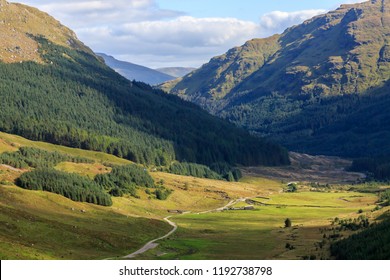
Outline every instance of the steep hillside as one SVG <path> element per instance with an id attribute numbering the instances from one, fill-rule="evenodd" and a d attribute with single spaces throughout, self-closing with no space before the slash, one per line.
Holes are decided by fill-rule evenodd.
<path id="1" fill-rule="evenodd" d="M 278 40 L 280 36 L 276 35 L 266 39 L 256 39 L 249 41 L 244 45 L 230 50 L 225 54 L 211 59 L 209 63 L 189 74 L 183 78 L 168 82 L 162 86 L 162 89 L 178 95 L 184 99 L 195 102 L 212 111 L 222 109 L 220 106 L 225 103 L 223 99 L 238 85 L 253 73 L 263 66 L 272 55 L 280 48 Z"/>
<path id="2" fill-rule="evenodd" d="M 24 61 L 30 61 L 43 62 L 38 51 L 38 43 L 33 39 L 31 35 L 35 36 L 39 35 L 45 37 L 52 42 L 56 44 L 86 52 L 92 54 L 91 50 L 78 40 L 74 32 L 68 28 L 60 24 L 60 22 L 46 14 L 32 7 L 14 3 L 11 4 L 4 0 L 0 0 L 0 31 L 1 37 L 0 60 L 4 62 L 12 63 Z"/>
<path id="3" fill-rule="evenodd" d="M 66 28 L 46 14 L 25 6 L 1 1 L 1 12 L 4 17 L 2 28 L 6 34 L 12 32 L 7 42 L 0 40 L 0 50 L 12 46 L 11 51 L 4 51 L 0 64 L 0 113 L 0 131 L 9 132 L 30 138 L 84 149 L 107 152 L 137 162 L 149 165 L 165 165 L 175 160 L 208 164 L 219 162 L 248 165 L 259 164 L 267 164 L 271 165 L 288 163 L 287 153 L 277 145 L 256 138 L 226 122 L 211 116 L 201 109 L 174 96 L 168 96 L 142 83 L 133 83 L 124 78 L 105 65 Z M 29 57 L 29 52 L 20 47 L 20 42 L 26 42 L 34 48 L 34 57 Z M 15 57 L 15 49 L 21 53 Z"/>
<path id="4" fill-rule="evenodd" d="M 163 73 L 159 71 L 155 70 L 139 65 L 123 61 L 118 60 L 111 56 L 101 53 L 96 54 L 102 57 L 107 65 L 123 76 L 131 81 L 134 80 L 152 85 L 156 85 L 171 80 L 175 79 L 175 77 Z"/>
<path id="5" fill-rule="evenodd" d="M 267 39 L 253 39 L 240 48 L 232 49 L 222 56 L 214 58 L 200 69 L 180 80 L 165 84 L 162 88 L 185 99 L 197 103 L 214 114 L 221 116 L 258 134 L 276 139 L 290 148 L 301 152 L 320 153 L 351 156 L 376 154 L 390 151 L 390 144 L 377 145 L 389 138 L 387 124 L 376 121 L 388 119 L 387 110 L 382 110 L 383 104 L 388 102 L 388 82 L 390 75 L 389 43 L 390 25 L 390 0 L 373 0 L 364 3 L 349 5 L 342 5 L 339 9 L 313 18 L 300 25 L 289 28 L 280 36 L 276 35 Z M 248 46 L 258 46 L 247 51 Z"/>

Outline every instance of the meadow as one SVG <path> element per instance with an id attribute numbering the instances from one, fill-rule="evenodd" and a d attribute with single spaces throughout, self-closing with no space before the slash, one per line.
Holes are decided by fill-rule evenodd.
<path id="1" fill-rule="evenodd" d="M 346 192 L 329 193 L 311 192 L 303 192 L 301 193 L 275 193 L 270 195 L 269 199 L 257 198 L 253 200 L 266 201 L 268 205 L 255 205 L 253 210 L 228 210 L 220 212 L 184 214 L 170 219 L 179 225 L 179 230 L 171 237 L 163 241 L 161 246 L 138 258 L 145 259 L 304 259 L 308 258 L 325 259 L 330 259 L 329 250 L 330 241 L 324 239 L 324 235 L 333 235 L 333 219 L 354 219 L 363 215 L 373 220 L 378 213 L 372 212 L 376 205 L 378 195 Z M 292 227 L 286 228 L 284 222 L 288 217 L 292 222 Z M 231 208 L 249 206 L 244 202 L 239 202 Z M 352 232 L 344 232 L 343 236 L 348 236 Z"/>

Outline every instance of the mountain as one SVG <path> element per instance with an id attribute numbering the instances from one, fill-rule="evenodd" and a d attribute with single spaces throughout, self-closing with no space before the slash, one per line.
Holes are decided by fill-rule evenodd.
<path id="1" fill-rule="evenodd" d="M 257 134 L 279 141 L 291 149 L 307 153 L 350 156 L 376 155 L 386 153 L 390 154 L 390 126 L 387 121 L 390 117 L 390 113 L 385 108 L 390 102 L 389 88 L 390 66 L 390 0 L 373 0 L 367 2 L 342 6 L 336 10 L 313 18 L 286 30 L 283 34 L 264 39 L 256 39 L 249 41 L 240 47 L 231 49 L 225 54 L 212 59 L 201 68 L 180 79 L 165 83 L 162 89 L 198 104 L 212 113 L 239 125 Z"/>
<path id="2" fill-rule="evenodd" d="M 164 67 L 166 68 L 162 68 L 154 69 L 158 71 L 174 77 L 177 78 L 183 77 L 184 76 L 195 70 L 196 70 L 196 68 L 186 67 Z"/>
<path id="3" fill-rule="evenodd" d="M 107 65 L 126 78 L 130 80 L 134 80 L 146 83 L 151 85 L 155 85 L 163 83 L 167 81 L 177 78 L 168 74 L 163 73 L 160 71 L 155 70 L 139 65 L 128 62 L 118 60 L 111 56 L 101 53 L 96 54 L 102 57 Z"/>
<path id="4" fill-rule="evenodd" d="M 107 66 L 91 50 L 78 40 L 74 33 L 47 14 L 21 4 L 9 3 L 3 0 L 0 7 L 0 30 L 2 37 L 0 44 L 1 55 L 0 64 L 0 131 L 16 134 L 34 140 L 38 140 L 87 150 L 102 151 L 139 163 L 151 166 L 167 165 L 176 160 L 210 165 L 219 162 L 230 164 L 254 165 L 259 164 L 275 165 L 288 163 L 288 156 L 285 150 L 276 144 L 251 136 L 245 131 L 210 115 L 196 106 L 173 96 L 169 96 L 159 90 L 154 90 L 146 84 L 127 80 Z"/>

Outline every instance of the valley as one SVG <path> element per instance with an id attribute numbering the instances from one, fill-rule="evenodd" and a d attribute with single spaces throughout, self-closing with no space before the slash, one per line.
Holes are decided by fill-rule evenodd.
<path id="1" fill-rule="evenodd" d="M 149 171 L 155 182 L 162 182 L 165 187 L 173 191 L 167 200 L 155 200 L 142 188 L 137 188 L 138 199 L 130 196 L 113 197 L 113 206 L 107 207 L 72 201 L 61 196 L 46 192 L 24 190 L 14 185 L 14 180 L 27 170 L 0 165 L 1 241 L 1 259 L 120 259 L 136 251 L 149 241 L 165 235 L 173 229 L 164 219 L 168 216 L 179 227 L 172 235 L 156 242 L 152 249 L 137 255 L 133 259 L 301 259 L 307 257 L 330 258 L 329 247 L 333 239 L 324 239 L 324 235 L 332 235 L 333 219 L 356 219 L 363 215 L 373 222 L 382 214 L 389 210 L 389 206 L 374 211 L 379 197 L 376 193 L 365 193 L 350 191 L 351 185 L 339 180 L 331 186 L 311 186 L 309 182 L 299 182 L 297 193 L 286 192 L 287 177 L 267 179 L 255 173 L 247 174 L 238 182 L 229 182 Z M 26 146 L 80 156 L 87 157 L 94 163 L 60 163 L 54 168 L 67 172 L 76 173 L 89 177 L 109 172 L 113 165 L 132 164 L 128 161 L 103 153 L 86 151 L 40 142 L 31 141 L 15 135 L 0 133 L 0 152 L 14 151 L 22 146 Z M 292 228 L 284 228 L 284 221 L 288 218 L 292 220 Z M 340 159 L 336 159 L 333 164 L 339 168 Z M 341 235 L 348 236 L 353 231 L 344 231 Z M 237 210 L 248 206 L 250 210 Z M 292 247 L 286 250 L 286 244 Z"/>
<path id="2" fill-rule="evenodd" d="M 314 17 L 267 38 L 255 38 L 214 58 L 199 68 L 169 67 L 154 69 L 115 59 L 111 56 L 95 52 L 77 38 L 76 33 L 45 12 L 25 5 L 0 0 L 0 160 L 0 259 L 6 260 L 275 260 L 390 259 L 390 89 L 389 0 L 374 0 L 341 6 L 337 9 Z M 174 44 L 160 45 L 166 30 L 159 36 L 135 36 L 145 28 L 153 33 L 154 22 L 138 25 L 134 22 L 103 33 L 126 40 L 133 36 L 159 46 L 166 55 L 176 48 Z M 191 30 L 197 24 L 182 13 L 160 10 L 173 21 L 163 21 L 170 26 L 177 20 Z M 140 52 L 136 60 L 156 68 L 164 59 L 155 65 L 146 58 L 162 59 L 153 54 L 141 55 L 144 42 L 135 42 Z M 186 56 L 201 55 L 202 48 L 181 44 Z M 202 40 L 209 50 L 222 43 L 222 37 Z M 168 36 L 182 43 L 187 31 Z M 204 24 L 225 26 L 225 21 L 205 20 Z M 179 66 L 172 55 L 164 57 L 168 65 Z M 241 21 L 228 20 L 239 27 L 233 34 L 244 28 Z M 159 10 L 157 3 L 152 10 Z"/>

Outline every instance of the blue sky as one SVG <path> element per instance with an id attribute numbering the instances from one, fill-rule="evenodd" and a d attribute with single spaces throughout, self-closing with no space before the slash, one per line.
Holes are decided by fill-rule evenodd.
<path id="1" fill-rule="evenodd" d="M 261 15 L 277 10 L 280 11 L 290 12 L 302 10 L 315 9 L 331 10 L 337 8 L 342 3 L 347 3 L 348 1 L 332 0 L 321 1 L 305 0 L 300 0 L 296 1 L 290 0 L 243 0 L 241 1 L 233 0 L 159 0 L 157 2 L 161 8 L 168 9 L 179 10 L 187 13 L 195 17 L 234 17 L 245 20 L 257 21 Z M 356 1 L 349 1 L 351 2 L 358 2 Z"/>
<path id="2" fill-rule="evenodd" d="M 341 4 L 363 2 L 362 0 L 329 0 L 325 1 L 301 0 L 297 1 L 287 0 L 134 0 L 20 0 L 19 2 L 36 7 L 50 14 L 67 26 L 74 30 L 79 38 L 96 52 L 103 52 L 119 59 L 153 68 L 174 66 L 193 67 L 198 67 L 207 62 L 213 57 L 224 53 L 231 48 L 244 44 L 247 40 L 269 36 L 276 33 L 280 33 L 290 26 L 301 23 L 305 20 L 336 8 Z"/>

